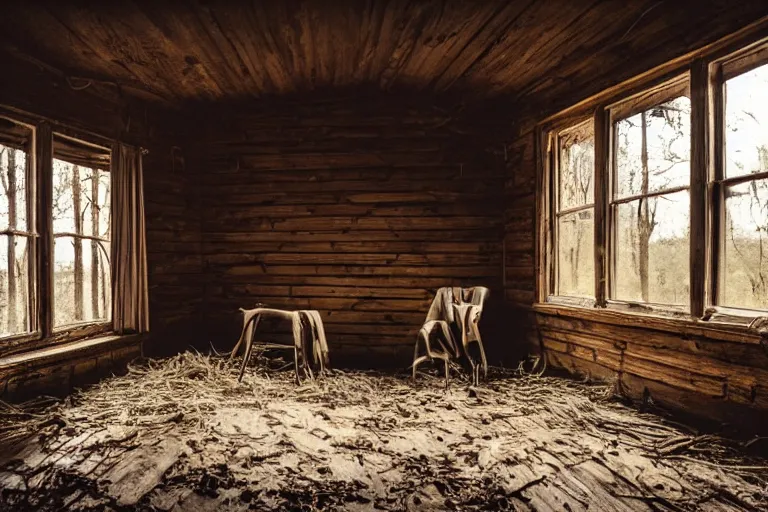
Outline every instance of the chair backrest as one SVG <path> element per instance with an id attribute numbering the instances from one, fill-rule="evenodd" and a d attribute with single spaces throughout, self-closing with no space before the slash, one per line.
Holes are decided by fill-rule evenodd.
<path id="1" fill-rule="evenodd" d="M 462 289 L 463 294 L 462 301 L 473 305 L 482 306 L 485 302 L 490 294 L 490 290 L 488 288 L 480 286 L 475 287 Z"/>
<path id="2" fill-rule="evenodd" d="M 454 305 L 472 305 L 482 307 L 490 294 L 489 288 L 480 286 L 467 288 L 455 287 L 442 287 L 438 289 L 427 314 L 426 322 L 438 320 L 443 320 L 451 324 L 459 321 L 456 317 Z"/>
<path id="3" fill-rule="evenodd" d="M 443 320 L 452 323 L 454 320 L 454 315 L 453 308 L 454 298 L 453 289 L 450 287 L 440 287 L 437 291 L 427 315 L 426 321 Z"/>

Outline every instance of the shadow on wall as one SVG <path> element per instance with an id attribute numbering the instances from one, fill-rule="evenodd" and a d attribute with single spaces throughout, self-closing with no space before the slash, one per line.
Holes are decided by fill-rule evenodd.
<path id="1" fill-rule="evenodd" d="M 500 298 L 500 291 L 492 295 L 484 309 L 483 315 L 481 319 L 480 327 L 489 364 L 495 366 L 501 366 L 509 368 L 516 368 L 520 362 L 526 359 L 531 351 L 526 335 L 532 329 L 530 316 L 526 311 L 509 304 Z"/>
<path id="2" fill-rule="evenodd" d="M 210 348 L 205 331 L 205 325 L 195 316 L 174 321 L 164 325 L 156 325 L 151 323 L 149 339 L 144 345 L 144 355 L 148 357 L 169 357 L 193 348 L 201 352 L 207 352 Z M 238 336 L 235 337 L 231 345 L 233 346 Z"/>
<path id="3" fill-rule="evenodd" d="M 216 319 L 210 318 L 204 323 L 194 318 L 185 319 L 163 327 L 153 328 L 152 341 L 145 344 L 145 355 L 153 357 L 170 356 L 189 349 L 207 352 L 213 347 L 220 353 L 228 352 L 233 348 L 241 333 L 242 325 L 242 315 L 238 310 L 227 315 L 220 315 Z M 531 353 L 537 351 L 538 347 L 531 347 L 525 333 L 532 332 L 531 317 L 527 311 L 509 304 L 499 298 L 501 294 L 492 292 L 483 312 L 480 327 L 489 364 L 514 368 Z M 395 345 L 377 345 L 372 339 L 369 345 L 352 346 L 348 345 L 340 346 L 334 342 L 332 329 L 326 327 L 331 353 L 331 366 L 337 368 L 349 368 L 395 370 L 408 368 L 411 363 L 419 325 L 403 325 L 402 341 Z M 291 325 L 276 323 L 267 323 L 259 327 L 259 338 L 286 344 L 292 343 Z"/>

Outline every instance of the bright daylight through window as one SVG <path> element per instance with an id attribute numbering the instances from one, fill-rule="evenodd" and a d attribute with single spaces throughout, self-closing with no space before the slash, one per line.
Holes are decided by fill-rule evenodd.
<path id="1" fill-rule="evenodd" d="M 588 122 L 562 132 L 558 136 L 559 159 L 557 228 L 558 252 L 558 277 L 557 282 L 559 293 L 564 295 L 593 297 L 594 283 L 594 257 L 593 253 L 594 213 L 594 136 L 592 124 Z"/>
<path id="2" fill-rule="evenodd" d="M 705 307 L 731 316 L 754 316 L 768 309 L 768 65 L 766 44 L 701 61 L 676 78 L 642 89 L 633 88 L 623 97 L 608 97 L 569 115 L 570 124 L 551 124 L 543 134 L 547 149 L 542 165 L 547 169 L 542 184 L 542 226 L 547 228 L 542 266 L 543 297 L 573 305 L 599 304 L 607 307 L 633 305 L 660 312 L 703 314 Z"/>
<path id="3" fill-rule="evenodd" d="M 724 214 L 724 238 L 722 246 L 722 268 L 720 276 L 720 304 L 724 306 L 761 309 L 768 309 L 768 175 L 768 115 L 768 65 L 764 65 L 726 81 L 724 90 L 725 118 L 724 143 L 725 147 Z"/>
<path id="4" fill-rule="evenodd" d="M 688 189 L 690 178 L 690 100 L 683 95 L 653 106 L 615 123 L 615 175 L 612 219 L 614 224 L 613 257 L 613 288 L 610 298 L 636 302 L 679 305 L 687 305 L 689 298 L 689 220 L 690 202 Z"/>
<path id="5" fill-rule="evenodd" d="M 0 336 L 29 333 L 32 328 L 32 283 L 30 283 L 30 251 L 34 242 L 34 229 L 30 221 L 31 206 L 28 202 L 29 180 L 31 174 L 28 164 L 29 160 L 25 143 L 15 144 L 9 141 L 0 145 L 0 234 L 0 303 Z M 15 124 L 12 128 L 25 131 Z"/>
<path id="6" fill-rule="evenodd" d="M 86 321 L 108 320 L 111 309 L 110 268 L 110 174 L 102 169 L 86 167 L 54 158 L 53 167 L 53 196 L 54 266 L 54 326 L 58 327 Z"/>

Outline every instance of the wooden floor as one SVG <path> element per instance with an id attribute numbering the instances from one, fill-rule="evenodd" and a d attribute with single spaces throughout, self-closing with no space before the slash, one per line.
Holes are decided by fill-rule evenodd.
<path id="1" fill-rule="evenodd" d="M 5 510 L 484 510 L 768 510 L 768 461 L 743 456 L 742 444 L 700 434 L 612 401 L 610 389 L 555 377 L 539 377 L 494 369 L 484 387 L 473 391 L 456 375 L 446 393 L 438 376 L 420 375 L 416 386 L 404 377 L 365 373 L 338 372 L 315 383 L 296 387 L 290 371 L 258 365 L 248 371 L 241 385 L 236 382 L 237 371 L 223 359 L 188 353 L 173 358 L 135 366 L 128 375 L 107 379 L 94 388 L 53 404 L 40 401 L 20 407 L 5 406 L 0 415 L 0 509 Z"/>

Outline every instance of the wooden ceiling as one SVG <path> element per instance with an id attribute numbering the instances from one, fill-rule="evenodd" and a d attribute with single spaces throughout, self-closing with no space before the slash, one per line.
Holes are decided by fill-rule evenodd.
<path id="1" fill-rule="evenodd" d="M 4 2 L 0 26 L 0 40 L 7 51 L 51 65 L 72 77 L 119 83 L 124 92 L 169 105 L 180 105 L 190 101 L 232 101 L 340 87 L 372 86 L 380 89 L 452 94 L 471 99 L 507 97 L 519 102 L 543 95 L 578 89 L 585 91 L 681 53 L 704 39 L 715 39 L 768 13 L 768 0 L 742 0 L 736 9 L 732 0 L 709 1 L 647 0 L 435 0 L 281 1 L 221 2 L 200 0 L 103 2 L 83 8 L 69 2 L 13 1 Z M 71 78 L 71 87 L 87 87 L 88 80 Z"/>

